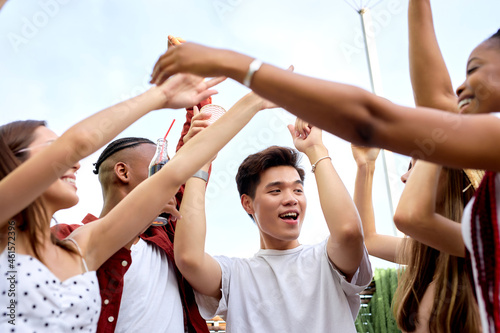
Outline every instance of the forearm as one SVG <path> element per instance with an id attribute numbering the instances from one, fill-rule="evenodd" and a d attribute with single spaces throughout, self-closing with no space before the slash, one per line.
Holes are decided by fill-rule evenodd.
<path id="1" fill-rule="evenodd" d="M 265 64 L 255 73 L 251 87 L 258 95 L 279 105 L 312 125 L 325 129 L 341 137 L 348 138 L 348 141 L 363 145 L 370 141 L 370 128 L 374 125 L 371 111 L 368 107 L 367 100 L 370 96 L 368 92 L 356 87 L 322 80 L 300 75 Z M 351 130 L 356 127 L 356 131 Z"/>
<path id="2" fill-rule="evenodd" d="M 201 179 L 193 177 L 187 181 L 185 195 L 180 212 L 183 217 L 177 225 L 174 243 L 174 252 L 176 264 L 178 268 L 194 289 L 203 294 L 217 298 L 220 298 L 221 274 L 220 266 L 215 259 L 205 252 L 206 225 L 205 206 L 205 193 L 206 183 Z M 208 171 L 210 164 L 206 164 L 201 170 Z"/>
<path id="3" fill-rule="evenodd" d="M 410 0 L 409 5 L 408 17 L 409 27 L 409 52 L 410 74 L 416 105 L 425 106 L 450 111 L 457 111 L 457 100 L 448 71 L 439 47 L 436 37 L 433 22 L 430 0 Z"/>
<path id="4" fill-rule="evenodd" d="M 500 140 L 499 119 L 490 115 L 458 115 L 425 108 L 411 108 L 397 105 L 357 87 L 305 77 L 265 64 L 254 76 L 252 89 L 261 96 L 285 108 L 302 119 L 348 141 L 359 145 L 384 148 L 402 154 L 457 168 L 470 168 L 500 171 L 500 155 L 491 156 L 491 152 L 496 149 L 496 140 Z"/>
<path id="5" fill-rule="evenodd" d="M 174 250 L 176 264 L 183 275 L 189 280 L 192 275 L 192 272 L 196 272 L 202 265 L 204 259 L 205 253 L 206 223 L 205 206 L 205 190 L 206 184 L 202 179 L 191 177 L 186 183 L 183 200 L 179 211 L 182 218 L 177 224 L 175 233 Z"/>
<path id="6" fill-rule="evenodd" d="M 413 226 L 414 224 L 408 221 L 414 217 L 424 223 L 436 212 L 436 204 L 437 188 L 439 181 L 442 168 L 441 166 L 423 161 L 418 161 L 413 168 L 412 172 L 406 183 L 403 191 L 396 211 L 396 215 L 401 216 L 406 216 L 406 219 L 400 219 L 398 225 L 406 225 Z"/>
<path id="7" fill-rule="evenodd" d="M 461 234 L 461 227 L 458 221 L 453 221 L 437 213 L 436 212 L 437 189 L 439 185 L 442 167 L 434 164 L 423 161 L 418 161 L 415 166 L 413 171 L 407 182 L 399 202 L 394 218 L 397 228 L 414 239 L 419 241 L 438 250 L 459 256 L 464 256 L 464 245 Z"/>
<path id="8" fill-rule="evenodd" d="M 166 97 L 157 87 L 153 87 L 142 94 L 105 109 L 81 121 L 66 131 L 61 137 L 61 139 L 68 137 L 68 140 L 72 141 L 75 153 L 68 161 L 71 165 L 91 154 L 111 140 L 137 120 L 151 111 L 161 108 L 166 102 Z"/>
<path id="9" fill-rule="evenodd" d="M 2 180 L 0 184 L 0 193 L 2 193 L 2 202 L 0 206 L 2 212 L 0 220 L 9 218 L 17 213 L 37 198 L 54 182 L 61 177 L 80 160 L 88 156 L 108 142 L 132 123 L 150 111 L 160 107 L 165 100 L 157 88 L 153 88 L 141 95 L 101 111 L 81 121 L 69 129 L 48 148 L 33 156 Z"/>
<path id="10" fill-rule="evenodd" d="M 314 172 L 318 189 L 321 206 L 331 235 L 331 238 L 337 242 L 344 242 L 344 234 L 351 235 L 361 236 L 362 232 L 358 213 L 354 204 L 348 192 L 329 159 L 324 159 L 317 163 L 315 173 Z M 328 156 L 328 150 L 323 146 L 322 146 L 306 153 L 312 165 L 322 157 Z"/>
<path id="11" fill-rule="evenodd" d="M 349 136 L 349 141 L 362 144 L 369 138 L 363 137 L 363 132 L 368 132 L 370 117 L 367 98 L 370 98 L 370 94 L 364 90 L 356 87 L 317 79 L 301 75 L 264 63 L 259 70 L 255 72 L 251 81 L 251 89 L 264 98 L 286 109 L 313 125 L 325 129 L 340 136 Z M 230 77 L 242 84 L 253 58 L 236 52 L 220 49 L 205 48 L 207 56 L 204 60 L 208 64 L 202 68 L 183 67 L 179 70 L 205 75 L 215 76 L 219 75 Z M 354 135 L 352 131 L 353 125 L 357 127 L 361 126 L 368 128 L 359 130 Z M 337 103 L 340 99 L 343 103 Z M 334 108 L 336 112 L 332 112 Z"/>
<path id="12" fill-rule="evenodd" d="M 398 254 L 401 244 L 401 238 L 393 236 L 378 234 L 376 230 L 372 196 L 373 179 L 375 168 L 375 161 L 362 165 L 358 165 L 357 173 L 355 183 L 354 198 L 354 202 L 358 210 L 362 224 L 364 237 L 364 242 L 369 254 L 388 261 L 397 262 Z"/>
<path id="13" fill-rule="evenodd" d="M 355 186 L 353 200 L 359 213 L 361 219 L 365 241 L 371 237 L 376 235 L 375 219 L 372 198 L 372 192 L 373 180 L 375 169 L 375 161 L 362 165 L 358 165 L 355 182 Z"/>
<path id="14" fill-rule="evenodd" d="M 327 251 L 330 258 L 337 268 L 340 270 L 349 278 L 354 274 L 358 267 L 363 255 L 363 237 L 360 223 L 358 213 L 347 190 L 333 167 L 332 162 L 326 159 L 319 162 L 316 166 L 315 175 L 321 206 L 330 234 Z M 308 150 L 306 153 L 312 165 L 322 157 L 328 156 L 328 150 L 323 146 Z"/>
<path id="15" fill-rule="evenodd" d="M 193 116 L 194 116 L 194 112 L 193 108 L 187 108 L 186 111 L 186 119 L 183 125 L 182 132 L 176 147 L 176 153 L 184 144 L 184 138 L 188 132 L 190 128 Z M 182 185 L 179 189 L 175 196 L 176 198 L 176 202 L 177 208 L 179 208 L 182 201 L 184 190 L 185 185 Z"/>

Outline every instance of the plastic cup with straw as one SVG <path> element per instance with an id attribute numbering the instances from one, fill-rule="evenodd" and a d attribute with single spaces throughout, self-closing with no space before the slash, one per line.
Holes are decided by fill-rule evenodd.
<path id="1" fill-rule="evenodd" d="M 168 155 L 167 147 L 167 143 L 168 143 L 166 139 L 175 121 L 175 118 L 171 124 L 168 130 L 163 139 L 161 138 L 157 140 L 157 145 L 156 152 L 149 166 L 149 170 L 148 175 L 150 177 L 161 169 L 170 159 Z M 152 223 L 152 226 L 163 226 L 168 224 L 168 220 L 169 214 L 165 213 L 161 213 Z"/>
<path id="2" fill-rule="evenodd" d="M 207 113 L 211 114 L 211 116 L 208 120 L 210 125 L 211 124 L 213 123 L 217 120 L 227 111 L 225 109 L 218 105 L 212 104 L 208 104 L 204 106 L 203 106 L 200 111 L 202 113 Z"/>

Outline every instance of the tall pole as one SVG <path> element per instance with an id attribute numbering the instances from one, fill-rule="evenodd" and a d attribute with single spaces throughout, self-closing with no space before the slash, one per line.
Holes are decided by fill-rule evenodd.
<path id="1" fill-rule="evenodd" d="M 361 19 L 364 40 L 369 72 L 370 81 L 372 90 L 373 93 L 379 96 L 383 95 L 381 77 L 378 58 L 378 53 L 376 48 L 375 37 L 373 31 L 368 30 L 373 27 L 373 25 L 370 10 L 367 8 L 361 8 L 359 12 Z"/>
<path id="2" fill-rule="evenodd" d="M 361 18 L 364 40 L 369 72 L 371 87 L 374 94 L 381 96 L 383 95 L 382 86 L 381 75 L 379 66 L 378 55 L 376 48 L 375 38 L 373 30 L 373 25 L 370 10 L 367 8 L 362 8 L 357 12 L 360 14 Z M 390 175 L 397 175 L 393 152 L 382 150 L 382 159 L 386 182 L 386 187 L 389 199 L 389 205 L 391 216 L 394 216 L 394 208 L 399 200 L 392 189 L 393 187 L 399 185 L 394 183 L 396 177 L 390 177 Z M 394 225 L 394 234 L 399 234 L 398 233 Z"/>

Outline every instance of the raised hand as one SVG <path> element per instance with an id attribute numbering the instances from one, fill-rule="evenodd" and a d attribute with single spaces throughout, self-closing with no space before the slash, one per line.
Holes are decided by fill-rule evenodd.
<path id="1" fill-rule="evenodd" d="M 186 134 L 183 139 L 185 145 L 189 141 L 196 135 L 211 125 L 209 121 L 210 117 L 210 113 L 200 112 L 197 106 L 193 106 L 193 117 L 191 123 L 190 129 Z M 211 163 L 215 160 L 218 154 L 215 154 L 213 158 L 208 162 L 206 163 L 207 169 Z"/>
<path id="2" fill-rule="evenodd" d="M 171 215 L 170 220 L 175 221 L 182 218 L 181 214 L 177 208 L 177 202 L 174 195 L 167 203 L 162 209 L 161 212 L 166 214 L 170 214 Z"/>
<path id="3" fill-rule="evenodd" d="M 179 37 L 175 37 L 171 35 L 169 35 L 168 38 L 168 49 L 170 49 L 170 47 L 175 47 L 173 46 L 179 45 L 186 42 L 187 41 Z"/>
<path id="4" fill-rule="evenodd" d="M 170 47 L 165 54 L 160 57 L 154 67 L 151 83 L 156 84 L 162 84 L 168 78 L 177 73 L 182 73 L 186 72 L 206 77 L 210 77 L 219 76 L 222 72 L 221 68 L 227 64 L 227 57 L 224 57 L 224 53 L 230 51 L 215 49 L 192 43 L 183 43 L 174 47 Z"/>
<path id="5" fill-rule="evenodd" d="M 190 74 L 179 74 L 174 76 L 173 76 L 158 87 L 159 90 L 163 93 L 166 98 L 163 108 L 170 108 L 174 109 L 191 107 L 198 104 L 205 99 L 213 95 L 219 93 L 214 89 L 210 89 L 226 79 L 223 76 L 206 81 L 201 77 Z"/>
<path id="6" fill-rule="evenodd" d="M 376 148 L 360 146 L 353 144 L 351 144 L 352 153 L 357 165 L 360 166 L 375 162 L 379 154 L 380 150 L 380 148 Z"/>
<path id="7" fill-rule="evenodd" d="M 191 121 L 191 125 L 188 132 L 187 133 L 183 138 L 184 144 L 186 143 L 198 133 L 209 126 L 210 125 L 209 121 L 210 117 L 210 113 L 200 113 L 200 112 L 197 106 L 194 106 L 193 111 L 193 117 Z"/>
<path id="8" fill-rule="evenodd" d="M 307 156 L 309 151 L 316 147 L 323 146 L 322 135 L 322 130 L 316 127 L 312 127 L 306 122 L 301 119 L 297 118 L 295 125 L 288 125 L 288 128 L 293 139 L 293 142 L 297 150 L 306 154 Z"/>

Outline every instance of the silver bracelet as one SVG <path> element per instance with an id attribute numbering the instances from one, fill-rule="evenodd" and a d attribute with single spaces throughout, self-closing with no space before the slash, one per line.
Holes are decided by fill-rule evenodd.
<path id="1" fill-rule="evenodd" d="M 316 167 L 318 163 L 322 160 L 327 159 L 327 158 L 331 160 L 331 157 L 329 156 L 325 156 L 321 158 L 320 158 L 312 165 L 312 169 L 311 172 L 314 173 L 315 173 Z"/>
<path id="2" fill-rule="evenodd" d="M 259 70 L 262 65 L 263 64 L 261 60 L 257 59 L 255 59 L 250 63 L 248 71 L 243 81 L 243 83 L 246 87 L 250 88 L 250 85 L 253 77 L 256 71 L 257 72 Z"/>
<path id="3" fill-rule="evenodd" d="M 200 178 L 206 182 L 208 182 L 208 178 L 209 176 L 208 172 L 202 170 L 198 170 L 192 177 Z"/>

